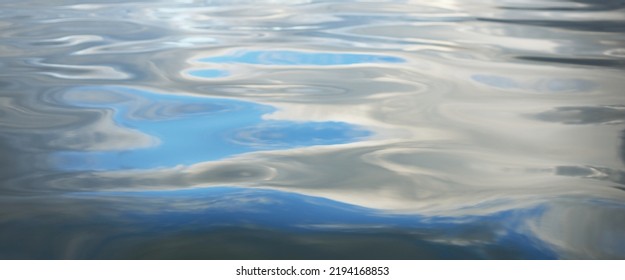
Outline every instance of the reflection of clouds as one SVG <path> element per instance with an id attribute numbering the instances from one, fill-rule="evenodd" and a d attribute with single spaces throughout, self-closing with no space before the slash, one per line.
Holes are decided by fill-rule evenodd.
<path id="1" fill-rule="evenodd" d="M 576 125 L 595 126 L 599 124 L 608 125 L 616 125 L 620 127 L 625 119 L 625 111 L 622 105 L 616 106 L 577 106 L 559 107 L 546 111 L 534 114 L 533 117 L 540 120 L 548 122 L 555 122 L 567 125 Z M 589 166 L 558 166 L 556 169 L 556 175 L 574 176 L 608 181 L 620 184 L 621 185 L 625 184 L 625 175 L 623 171 L 617 168 Z M 620 137 L 621 142 L 618 149 L 615 153 L 620 158 L 621 162 L 625 162 L 625 154 L 623 132 L 622 131 Z"/>
<path id="2" fill-rule="evenodd" d="M 581 203 L 577 200 L 568 199 L 559 201 L 549 206 L 544 214 L 528 222 L 529 229 L 539 238 L 552 246 L 555 250 L 559 252 L 562 258 L 583 259 L 620 259 L 625 258 L 625 227 L 625 218 L 623 205 L 619 203 L 615 204 L 611 201 L 587 200 Z"/>
<path id="3" fill-rule="evenodd" d="M 3 129 L 11 131 L 40 131 L 46 129 L 61 129 L 65 127 L 74 127 L 83 122 L 97 118 L 85 112 L 76 112 L 72 115 L 67 114 L 57 109 L 50 106 L 32 106 L 32 104 L 39 104 L 44 103 L 39 99 L 42 97 L 25 96 L 22 95 L 18 96 L 9 96 L 0 98 L 0 113 L 2 116 L 0 123 Z"/>
<path id="4" fill-rule="evenodd" d="M 582 79 L 556 79 L 558 78 L 532 80 L 526 81 L 504 76 L 477 74 L 471 77 L 474 81 L 500 89 L 509 90 L 511 89 L 522 90 L 529 92 L 553 92 L 557 93 L 566 92 L 587 92 L 596 87 L 594 83 L 590 81 Z"/>
<path id="5" fill-rule="evenodd" d="M 611 49 L 604 52 L 605 55 L 622 58 L 625 58 L 625 48 L 617 48 L 615 49 Z"/>
<path id="6" fill-rule="evenodd" d="M 594 107 L 588 106 L 582 106 L 576 107 L 572 106 L 570 107 L 561 107 L 536 114 L 535 117 L 541 120 L 551 122 L 558 122 L 566 124 L 576 124 L 580 125 L 585 124 L 621 124 L 625 119 L 625 106 L 598 106 Z"/>
<path id="7" fill-rule="evenodd" d="M 560 45 L 557 41 L 544 40 L 544 37 L 534 38 L 530 37 L 531 32 L 527 31 L 526 36 L 512 36 L 506 27 L 484 26 L 471 22 L 467 17 L 459 17 L 458 21 L 467 22 L 463 25 L 455 24 L 450 24 L 450 18 L 442 18 L 439 22 L 396 25 L 375 25 L 358 27 L 349 30 L 349 35 L 368 36 L 375 38 L 390 40 L 397 40 L 406 44 L 410 43 L 423 45 L 424 49 L 428 49 L 444 51 L 465 51 L 466 45 L 476 49 L 497 48 L 504 48 L 507 50 L 515 50 L 549 52 L 555 52 Z"/>
<path id="8" fill-rule="evenodd" d="M 323 53 L 303 52 L 287 50 L 251 50 L 247 51 L 240 51 L 235 53 L 219 56 L 201 58 L 199 61 L 205 63 L 237 63 L 267 65 L 308 65 L 321 66 L 344 65 L 367 63 L 397 63 L 406 62 L 402 58 L 385 55 L 364 54 L 356 53 Z"/>
<path id="9" fill-rule="evenodd" d="M 625 65 L 625 61 L 621 61 L 612 59 L 596 58 L 589 58 L 567 57 L 557 57 L 549 56 L 551 57 L 541 56 L 518 56 L 517 59 L 533 62 L 554 63 L 563 64 L 567 64 L 579 67 L 588 66 L 610 67 L 614 67 L 620 69 Z"/>
<path id="10" fill-rule="evenodd" d="M 214 69 L 200 69 L 196 70 L 192 70 L 188 72 L 188 74 L 194 77 L 205 78 L 216 78 L 221 77 L 228 76 L 228 72 L 224 70 Z"/>
<path id="11" fill-rule="evenodd" d="M 203 92 L 213 96 L 236 97 L 277 106 L 280 111 L 298 106 L 304 109 L 305 105 L 316 106 L 330 105 L 335 107 L 340 105 L 349 106 L 341 111 L 357 111 L 361 108 L 358 104 L 366 104 L 370 101 L 382 102 L 396 100 L 389 97 L 400 96 L 405 97 L 406 101 L 412 96 L 430 91 L 438 92 L 440 87 L 445 87 L 444 83 L 432 77 L 423 75 L 399 64 L 391 66 L 373 65 L 363 65 L 354 68 L 330 67 L 321 71 L 307 67 L 279 69 L 268 71 L 259 70 L 251 71 L 231 73 L 236 76 L 238 82 L 226 81 L 220 81 L 208 84 L 204 83 L 190 86 L 190 90 L 197 92 Z M 341 110 L 334 108 L 335 114 Z M 337 81 L 350 81 L 348 84 Z"/>
<path id="12" fill-rule="evenodd" d="M 483 214 L 532 205 L 544 201 L 545 197 L 568 194 L 585 194 L 601 198 L 620 198 L 622 194 L 599 179 L 594 188 L 588 188 L 589 181 L 570 176 L 554 176 L 556 166 L 577 166 L 581 158 L 604 163 L 596 165 L 618 170 L 613 163 L 605 163 L 610 150 L 586 149 L 580 152 L 580 147 L 590 147 L 598 142 L 594 135 L 607 133 L 602 131 L 587 133 L 588 137 L 574 137 L 562 144 L 562 132 L 578 133 L 577 127 L 571 130 L 552 125 L 542 128 L 524 118 L 524 113 L 538 110 L 533 102 L 519 102 L 515 99 L 500 103 L 495 111 L 491 105 L 477 102 L 449 102 L 445 99 L 448 89 L 417 75 L 412 83 L 398 84 L 397 93 L 384 93 L 383 88 L 395 84 L 395 80 L 375 79 L 374 71 L 352 72 L 330 71 L 318 74 L 321 81 L 331 81 L 330 76 L 337 73 L 357 76 L 366 73 L 361 80 L 370 82 L 362 86 L 355 85 L 340 94 L 327 97 L 331 104 L 324 99 L 311 102 L 317 96 L 302 94 L 300 89 L 283 85 L 275 86 L 280 94 L 269 98 L 277 101 L 268 103 L 279 109 L 262 117 L 268 120 L 323 121 L 344 121 L 373 129 L 376 133 L 375 141 L 367 141 L 335 147 L 317 147 L 255 153 L 217 162 L 201 163 L 186 167 L 130 172 L 103 172 L 48 178 L 48 184 L 58 189 L 70 189 L 77 186 L 95 186 L 102 189 L 160 189 L 228 185 L 282 189 L 300 193 L 321 196 L 358 205 L 400 212 L 416 212 L 432 215 L 463 215 L 467 213 Z M 231 94 L 252 92 L 252 98 L 264 99 L 265 92 L 271 96 L 273 85 L 261 87 L 246 85 L 238 87 L 226 84 L 225 89 Z M 307 78 L 296 73 L 281 73 L 296 84 L 306 84 Z M 354 97 L 360 94 L 381 102 L 374 104 L 354 104 Z M 543 130 L 547 134 L 537 133 L 518 133 L 525 126 Z M 553 151 L 553 147 L 576 152 L 562 154 Z M 471 130 L 466 132 L 455 129 L 454 124 Z M 610 146 L 614 139 L 607 137 L 605 146 Z M 400 70 L 393 72 L 399 75 L 411 74 Z M 535 159 L 535 154 L 549 155 Z M 301 99 L 307 102 L 286 102 Z"/>
<path id="13" fill-rule="evenodd" d="M 241 145 L 252 146 L 258 147 L 262 149 L 272 149 L 290 147 L 308 146 L 317 145 L 326 145 L 346 143 L 348 139 L 354 140 L 363 139 L 369 135 L 369 131 L 353 129 L 352 126 L 345 123 L 330 122 L 324 123 L 309 123 L 299 124 L 277 123 L 244 128 L 235 130 L 229 138 L 229 140 Z"/>
<path id="14" fill-rule="evenodd" d="M 125 87 L 91 86 L 93 87 L 80 87 L 64 91 L 57 99 L 61 102 L 73 106 L 92 108 L 115 109 L 113 114 L 119 125 L 132 121 L 164 121 L 172 119 L 179 119 L 191 116 L 203 116 L 238 110 L 244 108 L 245 102 L 240 102 L 241 107 L 237 107 L 238 102 L 228 102 L 228 100 L 203 99 L 199 97 L 186 96 L 182 95 L 169 95 L 164 93 L 137 88 Z"/>
<path id="15" fill-rule="evenodd" d="M 277 171 L 277 177 L 263 185 L 282 187 L 300 192 L 318 195 L 369 207 L 387 209 L 400 212 L 404 211 L 445 215 L 483 214 L 540 202 L 547 196 L 557 193 L 574 193 L 585 192 L 587 185 L 580 181 L 554 179 L 550 174 L 547 162 L 541 164 L 531 157 L 517 157 L 513 166 L 505 156 L 497 158 L 486 152 L 464 153 L 460 151 L 442 152 L 435 149 L 382 149 L 378 146 L 369 148 L 352 149 L 341 153 L 330 151 L 296 155 L 285 155 L 278 158 L 281 164 L 274 165 Z M 624 197 L 621 193 L 610 188 L 593 189 L 591 194 L 600 197 Z M 324 167 L 323 162 L 332 162 L 345 168 L 334 170 L 332 166 Z M 323 181 L 308 174 L 304 173 L 324 174 Z M 359 158 L 364 161 L 358 161 L 354 159 Z"/>
<path id="16" fill-rule="evenodd" d="M 304 4 L 314 2 L 311 0 L 263 0 L 259 1 L 255 0 L 202 0 L 203 3 L 213 5 L 233 5 L 233 6 L 245 4 L 285 4 L 289 5 L 298 4 Z"/>
<path id="17" fill-rule="evenodd" d="M 162 36 L 163 30 L 156 26 L 147 25 L 122 18 L 108 18 L 105 25 L 102 21 L 102 14 L 91 14 L 91 18 L 84 18 L 85 13 L 79 12 L 76 17 L 56 18 L 46 20 L 42 20 L 43 27 L 31 29 L 21 33 L 18 37 L 25 36 L 35 37 L 43 35 L 50 36 L 69 36 L 77 34 L 97 34 L 101 36 L 105 36 L 110 38 L 130 41 L 139 40 L 155 39 Z M 48 32 L 53 29 L 56 32 Z"/>
<path id="18" fill-rule="evenodd" d="M 552 163 L 538 160 L 531 157 L 517 158 L 513 165 L 505 155 L 497 157 L 487 152 L 463 153 L 459 151 L 443 151 L 432 148 L 383 149 L 379 146 L 371 147 L 307 148 L 278 152 L 266 152 L 250 154 L 225 161 L 199 164 L 186 168 L 128 172 L 101 172 L 96 175 L 73 176 L 68 178 L 51 180 L 57 187 L 78 186 L 95 186 L 99 189 L 160 189 L 209 186 L 235 184 L 240 186 L 274 188 L 323 197 L 372 208 L 389 210 L 397 213 L 414 212 L 431 215 L 460 216 L 469 214 L 480 215 L 511 209 L 528 207 L 542 202 L 554 195 L 583 194 L 606 199 L 617 199 L 625 194 L 607 184 L 589 190 L 587 182 L 580 181 L 573 177 L 552 177 Z"/>
<path id="19" fill-rule="evenodd" d="M 540 28 L 553 28 L 578 31 L 590 31 L 601 30 L 604 32 L 613 32 L 617 33 L 623 31 L 623 23 L 622 19 L 608 20 L 596 20 L 578 21 L 564 20 L 542 19 L 506 19 L 484 18 L 480 18 L 479 20 L 491 22 L 504 23 L 520 25 L 525 25 Z"/>
<path id="20" fill-rule="evenodd" d="M 245 97 L 257 97 L 265 99 L 275 97 L 281 98 L 290 97 L 310 98 L 315 97 L 333 97 L 347 94 L 347 89 L 325 85 L 317 84 L 295 84 L 285 85 L 277 84 L 273 85 L 261 84 L 252 84 L 250 85 L 244 84 L 242 85 L 235 85 L 213 86 L 212 88 L 213 92 L 221 92 L 227 95 Z"/>
<path id="21" fill-rule="evenodd" d="M 240 49 L 221 54 L 207 54 L 188 61 L 193 65 L 193 68 L 183 71 L 182 75 L 186 78 L 194 78 L 213 79 L 231 76 L 240 77 L 244 76 L 268 67 L 277 68 L 294 68 L 327 67 L 334 70 L 338 67 L 348 67 L 364 63 L 364 67 L 379 67 L 385 64 L 395 64 L 407 62 L 401 57 L 387 55 L 367 53 L 333 52 L 318 52 L 299 50 L 250 50 Z"/>
<path id="22" fill-rule="evenodd" d="M 32 60 L 29 65 L 35 66 L 39 73 L 52 76 L 52 77 L 64 79 L 93 79 L 100 80 L 104 79 L 109 80 L 119 80 L 128 79 L 133 76 L 111 66 L 97 65 L 76 65 L 58 64 L 43 62 L 39 60 Z"/>
<path id="23" fill-rule="evenodd" d="M 288 253 L 292 257 L 313 258 L 320 253 L 311 254 L 311 250 L 326 251 L 327 257 L 346 256 L 375 256 L 423 258 L 553 258 L 552 254 L 539 242 L 527 247 L 528 236 L 523 235 L 524 227 L 517 227 L 520 220 L 536 217 L 536 211 L 531 209 L 506 212 L 486 217 L 469 216 L 458 219 L 426 218 L 415 215 L 395 215 L 324 199 L 285 192 L 234 188 L 212 188 L 182 191 L 92 192 L 69 194 L 52 199 L 26 198 L 18 203 L 12 199 L 3 204 L 4 209 L 23 209 L 0 217 L 3 252 L 11 256 L 36 255 L 40 258 L 138 258 L 171 258 L 179 255 L 186 239 L 196 244 L 187 250 L 197 257 L 217 256 L 250 257 L 250 250 L 238 251 L 237 244 L 249 242 L 246 247 L 259 251 L 260 256 L 271 256 L 276 247 L 301 248 Z M 354 248 L 362 248 L 367 243 L 365 253 Z M 15 221 L 29 220 L 16 226 Z M 380 252 L 370 249 L 380 245 Z M 311 247 L 306 250 L 299 250 L 307 244 Z M 214 248 L 222 248 L 218 253 L 214 253 Z"/>
<path id="24" fill-rule="evenodd" d="M 372 250 L 349 256 L 431 256 L 450 248 L 473 256 L 499 243 L 507 227 L 492 219 L 531 221 L 528 236 L 538 236 L 569 257 L 622 257 L 621 239 L 611 234 L 622 235 L 621 211 L 609 205 L 625 201 L 623 190 L 622 72 L 596 66 L 622 66 L 622 43 L 613 35 L 621 31 L 622 15 L 598 3 L 479 1 L 446 0 L 442 1 L 346 2 L 319 2 L 309 6 L 299 1 L 273 1 L 262 9 L 251 9 L 254 1 L 192 1 L 169 3 L 84 4 L 54 7 L 36 14 L 29 7 L 0 22 L 2 65 L 13 71 L 2 74 L 0 113 L 2 163 L 0 192 L 13 195 L 56 194 L 82 190 L 83 196 L 6 199 L 0 218 L 0 235 L 16 237 L 11 244 L 31 244 L 33 250 L 66 250 L 66 256 L 84 256 L 81 252 L 135 253 L 161 249 L 170 254 L 183 248 L 203 256 L 201 251 L 270 254 L 281 244 L 335 258 L 342 252 L 366 247 Z M 276 126 L 236 125 L 229 135 L 245 147 L 300 146 L 358 139 L 360 131 L 329 123 L 318 129 L 316 122 L 348 123 L 372 130 L 375 136 L 357 143 L 231 154 L 214 162 L 197 156 L 205 147 L 222 147 L 203 141 L 201 133 L 221 124 L 204 116 L 229 112 L 231 104 L 216 104 L 219 96 L 275 106 L 254 116 Z M 104 160 L 123 168 L 154 164 L 163 168 L 98 172 L 50 171 L 46 159 L 50 150 L 119 151 L 154 146 L 161 131 L 185 148 L 177 147 L 151 157 L 139 156 L 128 165 L 127 153 Z M 112 94 L 66 90 L 80 82 L 107 87 L 114 81 L 120 87 L 159 88 L 166 92 L 194 93 L 199 98 L 130 92 Z M 289 191 L 295 196 L 281 199 L 263 192 L 202 194 L 203 188 L 227 185 Z M 278 228 L 293 221 L 279 216 L 284 213 L 308 217 L 297 226 L 331 237 L 259 230 L 259 224 Z M 331 220 L 337 213 L 323 198 L 351 203 L 360 221 Z M 276 207 L 289 201 L 334 210 L 325 212 Z M 517 216 L 500 214 L 546 204 L 549 211 Z M 246 229 L 214 233 L 203 225 L 228 225 Z M 456 219 L 441 230 L 432 225 L 437 216 Z M 139 129 L 153 121 L 171 125 L 146 132 Z M 301 130 L 328 132 L 318 141 Z M 406 228 L 421 222 L 416 212 L 432 223 L 419 228 Z M 371 218 L 364 207 L 388 210 Z M 585 213 L 586 200 L 604 200 Z M 78 153 L 76 167 L 84 168 L 85 153 Z M 573 202 L 567 206 L 552 202 L 565 196 Z M 49 19 L 35 26 L 20 21 L 25 20 Z M 189 129 L 181 133 L 181 119 L 190 120 Z M 411 220 L 399 223 L 396 212 Z M 189 131 L 195 145 L 185 145 Z M 286 127 L 281 122 L 309 123 Z M 476 226 L 450 233 L 468 223 Z M 243 114 L 233 114 L 224 119 L 234 120 Z M 522 247 L 531 247 L 534 243 L 523 240 Z M 30 221 L 17 228 L 14 221 Z M 176 192 L 188 188 L 187 197 Z M 301 199 L 302 194 L 319 197 Z M 593 32 L 600 27 L 610 32 Z"/>
<path id="25" fill-rule="evenodd" d="M 49 142 L 51 146 L 63 149 L 92 151 L 101 150 L 119 150 L 143 148 L 157 145 L 159 140 L 152 136 L 143 133 L 137 130 L 121 127 L 114 123 L 110 112 L 105 112 L 94 122 L 80 128 L 64 131 L 60 133 L 53 139 Z"/>
<path id="26" fill-rule="evenodd" d="M 104 40 L 103 36 L 93 35 L 71 35 L 67 36 L 48 39 L 40 40 L 30 43 L 35 46 L 39 46 L 49 48 L 64 47 L 77 45 L 90 42 L 96 42 Z"/>
<path id="27" fill-rule="evenodd" d="M 563 176 L 572 176 L 607 181 L 619 184 L 622 186 L 614 187 L 622 189 L 625 184 L 625 171 L 608 168 L 601 167 L 583 166 L 557 166 L 555 169 L 555 174 Z"/>
<path id="28" fill-rule="evenodd" d="M 182 179 L 193 185 L 216 184 L 229 184 L 253 182 L 260 182 L 269 180 L 276 176 L 276 170 L 273 168 L 259 164 L 252 163 L 248 164 L 241 162 L 221 162 L 219 163 L 203 163 L 192 166 L 184 171 L 187 175 Z"/>
<path id="29" fill-rule="evenodd" d="M 547 154 L 549 158 L 578 163 L 583 162 L 594 162 L 590 165 L 615 167 L 620 165 L 613 156 L 619 152 L 614 148 L 619 147 L 618 128 L 607 126 L 589 126 L 577 127 L 539 121 L 528 117 L 552 107 L 548 103 L 558 104 L 558 102 L 548 101 L 552 98 L 539 98 L 547 102 L 542 104 L 532 101 L 528 103 L 528 99 L 512 98 L 513 102 L 507 101 L 503 98 L 496 103 L 492 99 L 488 105 L 462 103 L 445 105 L 445 114 L 448 118 L 460 123 L 471 126 L 471 135 L 480 146 L 487 145 L 513 157 L 519 154 L 540 154 L 543 159 Z"/>
<path id="30" fill-rule="evenodd" d="M 82 87 L 64 93 L 61 98 L 63 102 L 73 107 L 83 107 L 112 112 L 101 117 L 111 118 L 102 123 L 115 123 L 124 131 L 134 130 L 153 138 L 156 145 L 138 147 L 133 143 L 125 144 L 120 136 L 116 140 L 120 142 L 107 148 L 94 141 L 89 141 L 80 146 L 76 145 L 77 140 L 93 140 L 91 136 L 103 138 L 112 136 L 103 131 L 90 132 L 91 127 L 77 135 L 67 133 L 63 141 L 72 148 L 83 147 L 82 151 L 61 151 L 54 153 L 51 157 L 56 166 L 65 170 L 106 170 L 154 168 L 193 164 L 209 160 L 215 160 L 235 155 L 258 150 L 281 149 L 305 146 L 341 144 L 357 141 L 371 135 L 368 131 L 343 122 L 318 122 L 268 121 L 261 119 L 264 113 L 271 112 L 273 108 L 261 104 L 231 99 L 221 99 L 182 95 L 166 94 L 126 87 Z M 137 140 L 127 135 L 126 140 Z"/>
<path id="31" fill-rule="evenodd" d="M 191 214 L 209 211 L 220 212 L 225 214 L 230 213 L 271 213 L 271 208 L 278 207 L 285 204 L 284 198 L 273 196 L 265 191 L 248 191 L 243 189 L 229 188 L 209 188 L 207 189 L 169 190 L 118 192 L 85 192 L 76 194 L 75 198 L 81 198 L 99 203 L 109 203 L 118 205 L 120 208 L 117 214 L 121 216 L 135 214 L 160 215 L 174 212 Z M 233 221 L 228 221 L 228 217 L 213 217 L 219 220 L 218 224 L 226 223 L 237 224 Z M 137 200 L 143 202 L 137 204 Z"/>

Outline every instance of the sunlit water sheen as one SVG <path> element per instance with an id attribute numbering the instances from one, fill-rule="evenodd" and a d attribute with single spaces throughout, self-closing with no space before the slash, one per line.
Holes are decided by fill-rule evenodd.
<path id="1" fill-rule="evenodd" d="M 525 0 L 317 1 L 313 0 L 233 1 L 79 1 L 53 1 L 0 1 L 0 258 L 11 259 L 138 259 L 233 259 L 462 259 L 466 258 L 497 259 L 625 259 L 625 0 Z"/>

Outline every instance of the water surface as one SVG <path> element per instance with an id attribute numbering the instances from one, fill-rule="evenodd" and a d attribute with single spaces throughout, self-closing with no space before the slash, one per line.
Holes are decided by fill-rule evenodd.
<path id="1" fill-rule="evenodd" d="M 479 0 L 411 1 L 317 1 L 313 0 L 43 1 L 0 1 L 0 259 L 574 259 L 625 259 L 625 0 L 512 1 Z"/>

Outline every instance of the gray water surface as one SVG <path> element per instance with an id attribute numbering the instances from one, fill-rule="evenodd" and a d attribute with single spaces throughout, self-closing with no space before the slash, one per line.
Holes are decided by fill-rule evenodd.
<path id="1" fill-rule="evenodd" d="M 524 0 L 318 1 L 314 0 L 34 1 L 0 1 L 0 259 L 548 259 L 625 259 L 625 0 Z"/>

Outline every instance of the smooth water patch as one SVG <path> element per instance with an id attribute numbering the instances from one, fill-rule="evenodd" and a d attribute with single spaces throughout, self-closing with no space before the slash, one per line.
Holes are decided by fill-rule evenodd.
<path id="1" fill-rule="evenodd" d="M 276 111 L 273 107 L 256 103 L 230 99 L 209 98 L 196 96 L 157 93 L 142 89 L 136 89 L 125 87 L 81 87 L 63 94 L 63 100 L 66 104 L 80 108 L 95 108 L 113 111 L 112 118 L 116 125 L 148 135 L 156 139 L 152 146 L 147 147 L 100 151 L 60 151 L 52 154 L 52 162 L 61 169 L 72 170 L 98 170 L 141 169 L 187 165 L 218 159 L 254 151 L 284 149 L 316 145 L 342 144 L 357 141 L 369 136 L 370 132 L 346 123 L 338 122 L 299 122 L 264 120 L 261 116 Z"/>

